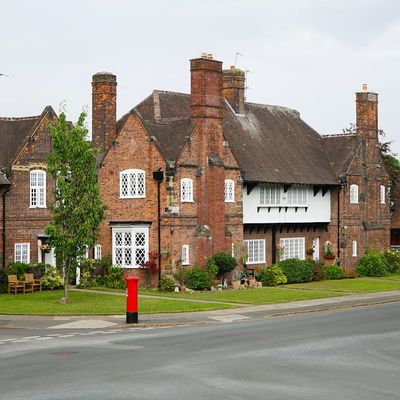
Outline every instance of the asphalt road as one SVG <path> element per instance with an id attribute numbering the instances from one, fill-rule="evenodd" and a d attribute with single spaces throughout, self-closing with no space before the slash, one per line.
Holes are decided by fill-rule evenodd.
<path id="1" fill-rule="evenodd" d="M 260 399 L 333 399 L 374 399 L 400 399 L 400 304 L 388 304 L 371 307 L 259 320 L 199 327 L 142 330 L 122 329 L 86 332 L 10 331 L 0 330 L 0 399 L 70 400 L 79 399 L 113 400 L 124 399 Z"/>

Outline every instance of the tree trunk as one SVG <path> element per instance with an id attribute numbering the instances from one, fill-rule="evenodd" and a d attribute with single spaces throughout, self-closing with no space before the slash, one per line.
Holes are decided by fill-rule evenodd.
<path id="1" fill-rule="evenodd" d="M 68 280 L 70 267 L 70 263 L 68 262 L 67 262 L 64 268 L 64 296 L 60 301 L 61 304 L 66 304 L 68 301 Z"/>

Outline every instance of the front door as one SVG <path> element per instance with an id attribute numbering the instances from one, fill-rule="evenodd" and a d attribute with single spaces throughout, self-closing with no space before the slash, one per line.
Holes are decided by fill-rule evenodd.
<path id="1" fill-rule="evenodd" d="M 314 249 L 313 256 L 313 260 L 318 261 L 320 257 L 320 243 L 319 245 L 320 240 L 319 237 L 315 237 L 314 239 L 313 237 L 313 251 Z"/>

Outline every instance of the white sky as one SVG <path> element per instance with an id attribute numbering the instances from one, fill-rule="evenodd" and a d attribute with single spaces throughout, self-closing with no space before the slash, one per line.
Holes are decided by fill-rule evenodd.
<path id="1" fill-rule="evenodd" d="M 400 154 L 400 135 L 397 124 L 400 59 L 400 0 L 141 0 L 89 0 L 45 1 L 0 0 L 0 72 L 10 76 L 0 78 L 0 116 L 23 116 L 40 114 L 46 105 L 52 105 L 57 113 L 61 102 L 66 101 L 68 119 L 75 120 L 84 106 L 91 107 L 91 75 L 99 71 L 110 71 L 118 76 L 118 116 L 123 115 L 155 89 L 169 90 L 190 93 L 189 59 L 199 57 L 201 52 L 210 52 L 227 67 L 234 63 L 236 51 L 244 55 L 238 58 L 237 67 L 249 70 L 247 100 L 253 102 L 282 105 L 297 109 L 305 121 L 320 133 L 338 133 L 355 120 L 355 94 L 366 82 L 371 90 L 379 93 L 379 110 L 380 126 L 387 134 L 385 141 L 396 140 L 391 149 Z"/>

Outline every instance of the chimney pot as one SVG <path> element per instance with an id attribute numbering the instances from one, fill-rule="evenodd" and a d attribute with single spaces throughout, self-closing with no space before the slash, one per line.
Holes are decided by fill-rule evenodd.
<path id="1" fill-rule="evenodd" d="M 362 88 L 363 92 L 367 92 L 368 90 L 368 85 L 364 83 Z"/>

